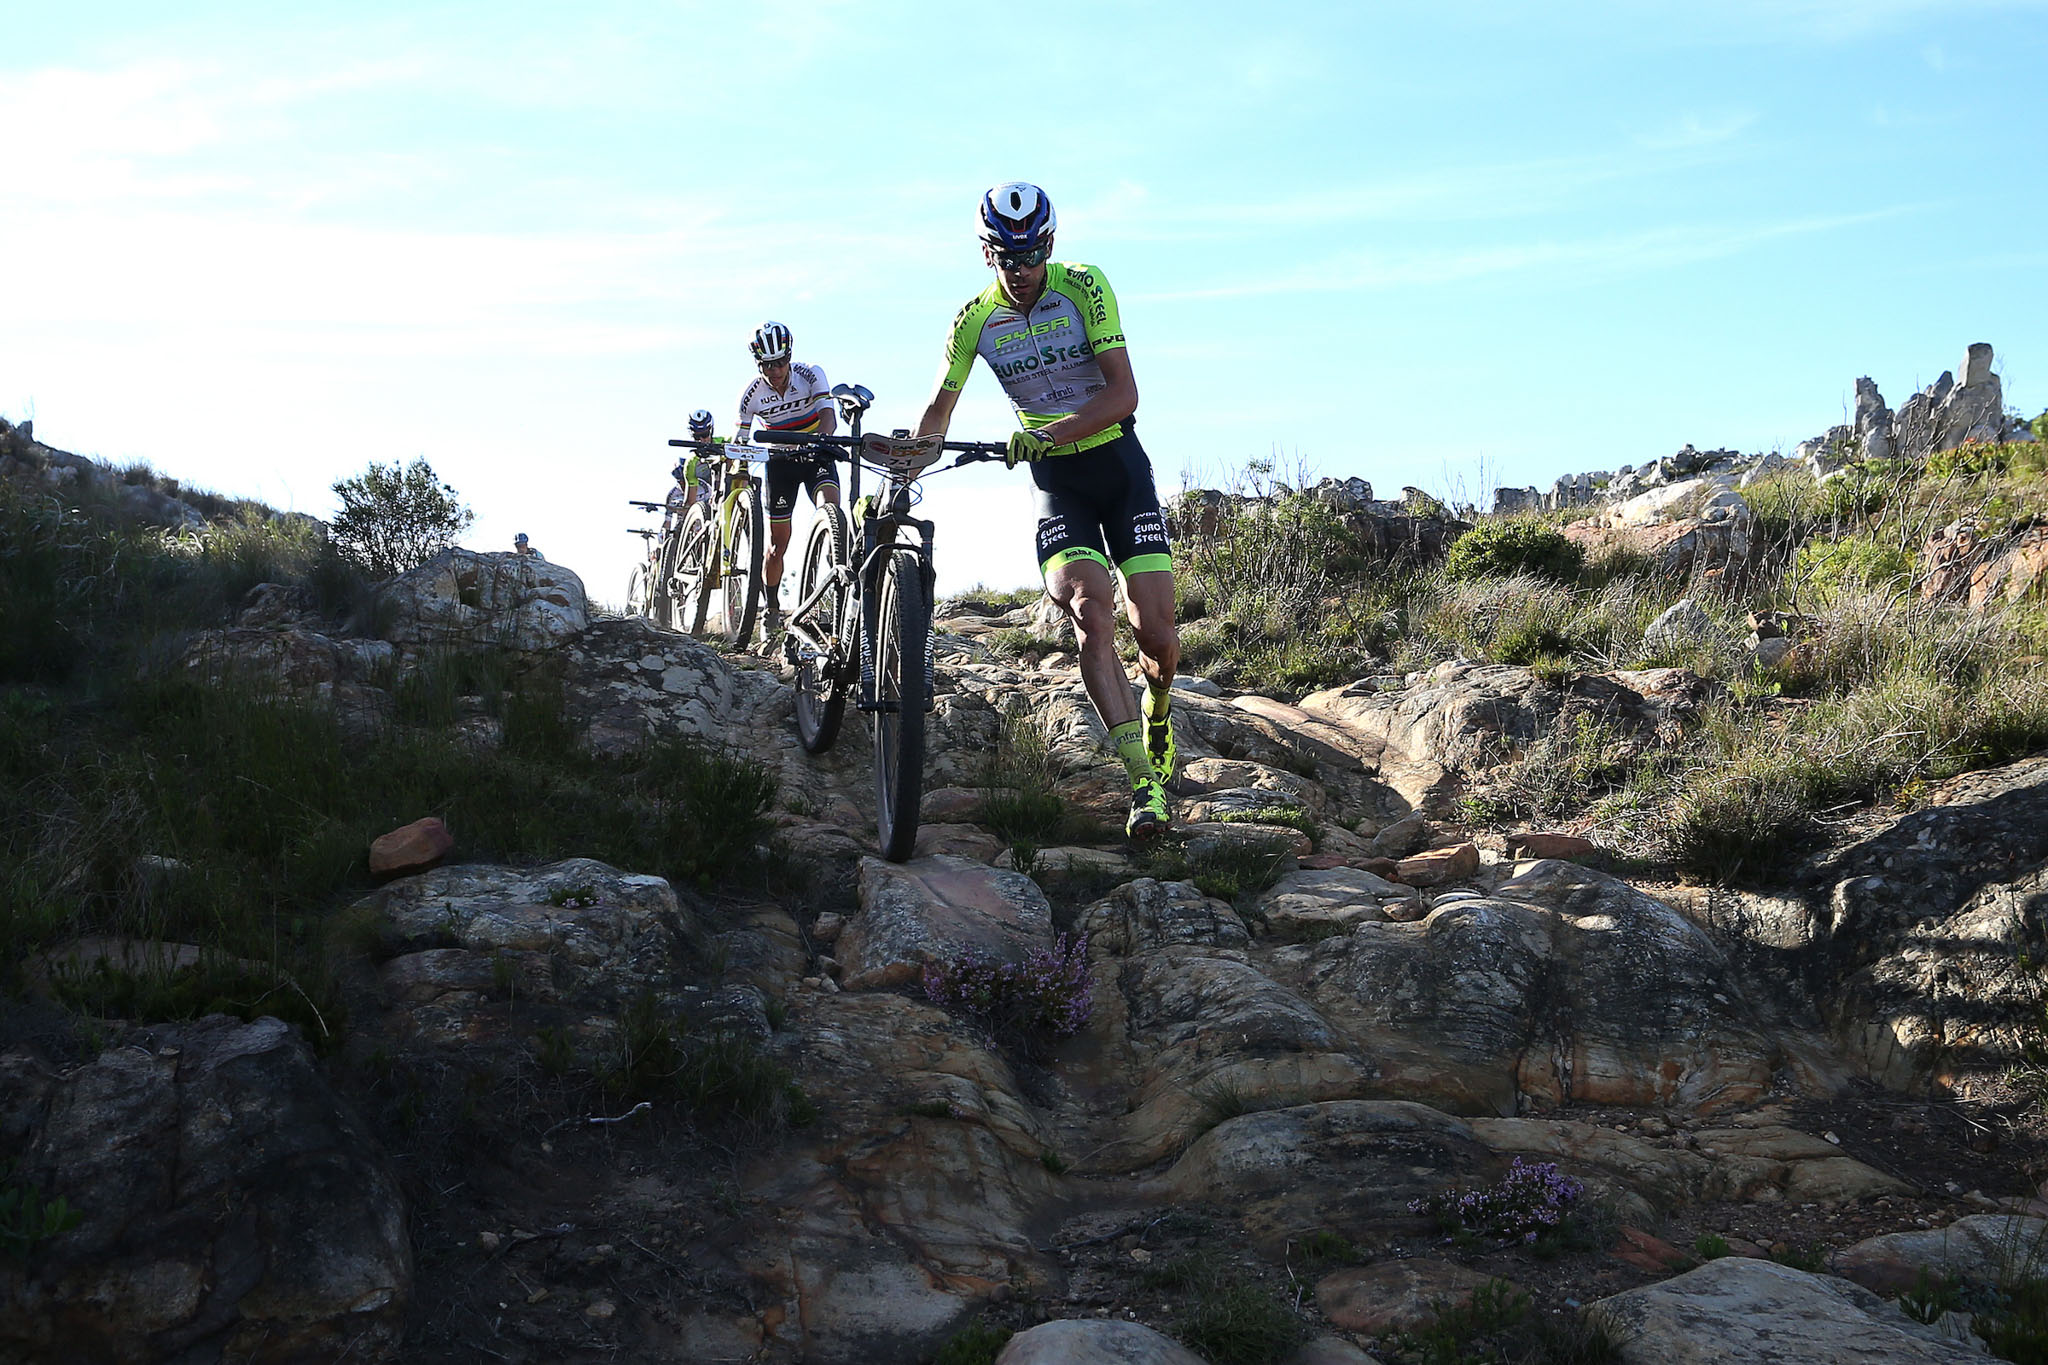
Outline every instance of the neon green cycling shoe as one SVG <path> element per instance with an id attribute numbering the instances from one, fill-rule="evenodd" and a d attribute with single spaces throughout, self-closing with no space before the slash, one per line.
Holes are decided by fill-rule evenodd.
<path id="1" fill-rule="evenodd" d="M 1171 818 L 1163 788 L 1157 780 L 1147 779 L 1135 783 L 1132 790 L 1130 810 L 1126 828 L 1128 837 L 1135 841 L 1148 841 L 1167 830 Z"/>
<path id="2" fill-rule="evenodd" d="M 1158 782 L 1163 786 L 1172 783 L 1177 762 L 1177 747 L 1170 713 L 1156 720 L 1148 720 L 1146 726 L 1146 750 Z"/>

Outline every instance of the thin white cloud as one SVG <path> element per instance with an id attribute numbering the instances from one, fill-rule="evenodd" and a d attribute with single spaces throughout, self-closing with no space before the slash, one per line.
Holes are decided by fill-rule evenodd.
<path id="1" fill-rule="evenodd" d="M 1716 115 L 1688 114 L 1671 123 L 1637 134 L 1634 140 L 1639 146 L 1656 151 L 1678 151 L 1718 145 L 1734 139 L 1757 121 L 1757 115 L 1751 111 L 1735 111 Z"/>
<path id="2" fill-rule="evenodd" d="M 1458 283 L 1479 278 L 1540 270 L 1553 283 L 1641 273 L 1733 255 L 1772 240 L 1835 231 L 1915 211 L 1910 205 L 1864 213 L 1807 218 L 1749 227 L 1723 228 L 1689 226 L 1571 241 L 1519 243 L 1444 250 L 1351 253 L 1262 278 L 1239 278 L 1227 285 L 1191 290 L 1157 292 L 1134 296 L 1153 302 L 1252 297 L 1315 292 L 1352 292 Z"/>

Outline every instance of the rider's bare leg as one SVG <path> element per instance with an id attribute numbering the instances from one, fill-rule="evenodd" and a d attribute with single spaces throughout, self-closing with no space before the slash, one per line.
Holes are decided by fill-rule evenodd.
<path id="1" fill-rule="evenodd" d="M 1149 690 L 1156 693 L 1169 690 L 1179 663 L 1180 649 L 1175 622 L 1174 578 L 1170 570 L 1137 573 L 1125 579 L 1127 609 L 1139 649 L 1139 666 Z"/>
<path id="2" fill-rule="evenodd" d="M 1114 587 L 1110 569 L 1096 560 L 1076 560 L 1054 570 L 1047 578 L 1047 590 L 1053 601 L 1064 609 L 1075 625 L 1083 683 L 1103 724 L 1110 729 L 1139 718 L 1127 673 L 1116 651 Z"/>
<path id="3" fill-rule="evenodd" d="M 763 569 L 763 580 L 768 590 L 769 601 L 775 601 L 774 593 L 782 580 L 785 554 L 792 535 L 792 523 L 788 520 L 770 521 L 769 530 L 770 541 Z"/>

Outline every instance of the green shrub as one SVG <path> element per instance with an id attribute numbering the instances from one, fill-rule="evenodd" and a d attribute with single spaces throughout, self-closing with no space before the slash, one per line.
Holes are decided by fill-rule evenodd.
<path id="1" fill-rule="evenodd" d="M 1534 519 L 1484 520 L 1452 544 L 1445 564 L 1446 574 L 1453 580 L 1511 577 L 1522 573 L 1562 582 L 1575 582 L 1584 565 L 1582 550 L 1556 528 Z"/>
<path id="2" fill-rule="evenodd" d="M 1174 1335 L 1212 1365 L 1276 1365 L 1309 1335 L 1307 1326 L 1286 1300 L 1269 1287 L 1225 1278 L 1205 1288 L 1175 1322 Z"/>
<path id="3" fill-rule="evenodd" d="M 1794 561 L 1793 576 L 1802 589 L 1823 601 L 1848 592 L 1900 592 L 1910 584 L 1914 566 L 1912 557 L 1903 547 L 1865 535 L 1848 535 L 1838 539 L 1813 539 L 1800 548 Z"/>
<path id="4" fill-rule="evenodd" d="M 693 1114 L 711 1118 L 731 1117 L 772 1127 L 803 1127 L 816 1118 L 816 1110 L 786 1067 L 763 1052 L 749 1036 L 724 1031 L 698 1032 L 684 1017 L 666 1012 L 650 993 L 638 996 L 621 1016 L 619 1050 L 615 1061 L 599 1075 L 602 1087 L 623 1102 L 678 1101 Z"/>
<path id="5" fill-rule="evenodd" d="M 1011 1330 L 978 1320 L 952 1335 L 933 1359 L 932 1365 L 991 1365 L 1013 1334 Z"/>
<path id="6" fill-rule="evenodd" d="M 37 1185 L 14 1180 L 14 1170 L 10 1167 L 0 1172 L 0 1255 L 19 1264 L 27 1264 L 37 1244 L 60 1235 L 78 1224 L 81 1215 L 62 1196 L 46 1201 Z"/>
<path id="7" fill-rule="evenodd" d="M 474 515 L 461 501 L 455 489 L 439 479 L 423 456 L 408 465 L 370 463 L 363 473 L 332 485 L 341 505 L 329 528 L 332 538 L 344 555 L 374 577 L 387 578 L 415 568 L 449 545 L 474 521 Z"/>

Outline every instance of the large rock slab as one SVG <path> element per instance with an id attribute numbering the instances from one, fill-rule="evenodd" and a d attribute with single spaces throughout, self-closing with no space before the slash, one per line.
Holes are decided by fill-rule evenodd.
<path id="1" fill-rule="evenodd" d="M 1358 923 L 1387 920 L 1386 905 L 1405 903 L 1410 893 L 1405 887 L 1366 871 L 1348 867 L 1300 871 L 1287 875 L 1259 899 L 1258 908 L 1267 921 L 1267 934 L 1279 942 L 1313 941 L 1351 931 Z"/>
<path id="2" fill-rule="evenodd" d="M 1770 1010 L 1746 996 L 1723 950 L 1706 932 L 1663 903 L 1606 874 L 1562 862 L 1527 863 L 1494 895 L 1443 904 L 1415 923 L 1361 923 L 1350 935 L 1276 953 L 1272 975 L 1309 1001 L 1354 1054 L 1370 1059 L 1381 1078 L 1378 1093 L 1415 1098 L 1460 1113 L 1512 1115 L 1520 1104 L 1552 1105 L 1572 1100 L 1707 1109 L 1753 1103 L 1788 1057 L 1781 1030 L 1767 1026 Z"/>
<path id="3" fill-rule="evenodd" d="M 1983 1352 L 1942 1338 L 1867 1291 L 1845 1280 L 1807 1274 L 1769 1261 L 1728 1256 L 1664 1282 L 1618 1294 L 1590 1305 L 1586 1314 L 1615 1340 L 1625 1365 L 1853 1365 L 1882 1361 L 1905 1365 L 1983 1365 Z"/>
<path id="4" fill-rule="evenodd" d="M 1585 710 L 1644 738 L 1675 733 L 1697 709 L 1710 687 L 1683 669 L 1577 676 L 1561 687 L 1541 680 L 1525 667 L 1449 661 L 1434 668 L 1407 687 L 1389 692 L 1370 679 L 1313 693 L 1302 699 L 1300 710 L 1355 734 L 1354 744 L 1376 746 L 1375 774 L 1412 806 L 1433 810 L 1451 796 L 1457 779 L 1476 773 L 1551 732 L 1566 709 Z"/>
<path id="5" fill-rule="evenodd" d="M 249 1024 L 217 1015 L 191 1024 L 154 1027 L 86 1065 L 58 1076 L 19 1052 L 0 1056 L 0 1131 L 20 1158 L 15 1178 L 68 1202 L 80 1221 L 37 1248 L 27 1267 L 0 1259 L 0 1358 L 23 1361 L 232 1360 L 265 1363 L 395 1359 L 411 1288 L 412 1266 L 404 1205 L 395 1178 L 364 1126 L 328 1088 L 310 1054 L 287 1025 L 268 1017 Z"/>
<path id="6" fill-rule="evenodd" d="M 1010 1067 L 972 1028 L 931 1005 L 891 993 L 844 993 L 810 998 L 801 1011 L 802 1048 L 795 1052 L 801 1086 L 819 1103 L 819 1124 L 752 1158 L 742 1174 L 748 1212 L 722 1243 L 737 1258 L 755 1311 L 733 1308 L 735 1324 L 765 1323 L 771 1343 L 804 1360 L 850 1364 L 928 1358 L 948 1333 L 1001 1286 L 1045 1289 L 1055 1271 L 1035 1246 L 1040 1221 L 1062 1192 L 1044 1157 L 1061 1143 L 1043 1115 L 1024 1099 Z"/>
<path id="7" fill-rule="evenodd" d="M 1395 1331 L 1412 1331 L 1432 1324 L 1446 1307 L 1459 1308 L 1469 1304 L 1476 1292 L 1496 1278 L 1449 1262 L 1419 1258 L 1378 1262 L 1374 1265 L 1335 1271 L 1318 1281 L 1315 1292 L 1317 1308 L 1331 1323 L 1343 1330 L 1376 1336 Z"/>
<path id="8" fill-rule="evenodd" d="M 1274 1245 L 1324 1227 L 1356 1240 L 1393 1224 L 1422 1232 L 1428 1221 L 1409 1213 L 1407 1204 L 1452 1185 L 1468 1187 L 1491 1183 L 1509 1164 L 1480 1143 L 1466 1124 L 1427 1106 L 1405 1102 L 1348 1100 L 1301 1105 L 1231 1118 L 1200 1137 L 1162 1178 L 1161 1185 L 1177 1201 L 1226 1203 L 1238 1210 L 1249 1233 L 1263 1245 Z"/>
<path id="9" fill-rule="evenodd" d="M 1944 1228 L 1910 1230 L 1870 1238 L 1834 1254 L 1828 1266 L 1833 1272 L 1883 1296 L 1892 1297 L 1915 1287 L 1923 1275 L 1936 1279 L 1947 1276 L 1975 1285 L 2000 1285 L 2037 1270 L 2048 1257 L 2048 1220 L 1999 1214 L 1966 1216 Z"/>
<path id="10" fill-rule="evenodd" d="M 380 591 L 380 609 L 385 622 L 381 637 L 404 648 L 468 650 L 498 648 L 525 651 L 547 650 L 574 637 L 590 624 L 583 581 L 569 568 L 531 556 L 477 552 L 454 547 L 385 584 Z"/>
<path id="11" fill-rule="evenodd" d="M 870 857 L 861 862 L 859 888 L 861 913 L 847 924 L 838 943 L 838 956 L 846 971 L 842 983 L 852 990 L 893 987 L 915 980 L 926 965 L 944 964 L 971 955 L 987 960 L 1021 961 L 1031 950 L 1049 945 L 1052 938 L 1051 904 L 1030 877 L 965 858 L 942 854 L 898 865 Z"/>
<path id="12" fill-rule="evenodd" d="M 995 1359 L 995 1365 L 1206 1365 L 1204 1359 L 1154 1329 L 1128 1321 L 1068 1319 L 1044 1323 L 1013 1336 Z"/>
<path id="13" fill-rule="evenodd" d="M 2048 959 L 2048 756 L 1957 778 L 1934 796 L 1931 806 L 1897 818 L 1855 842 L 1817 858 L 1800 874 L 1810 937 L 1798 954 L 1824 1016 L 1856 1064 L 1874 1079 L 1907 1090 L 1964 1071 L 2019 1062 L 2038 1035 L 2043 983 L 2027 963 Z"/>
<path id="14" fill-rule="evenodd" d="M 562 1027 L 583 1060 L 595 1062 L 613 1050 L 619 1013 L 642 994 L 651 994 L 668 1009 L 688 1004 L 697 1011 L 738 1008 L 741 1018 L 721 1021 L 760 1032 L 758 1001 L 753 1005 L 684 992 L 685 966 L 703 959 L 710 943 L 700 920 L 662 877 L 625 873 L 593 859 L 569 859 L 533 869 L 482 864 L 445 867 L 395 881 L 357 903 L 353 910 L 376 934 L 382 960 L 379 972 L 395 1036 L 410 1045 L 467 1047 L 504 1038 L 510 1028 Z M 530 1007 L 516 1015 L 505 1004 L 515 999 Z"/>

